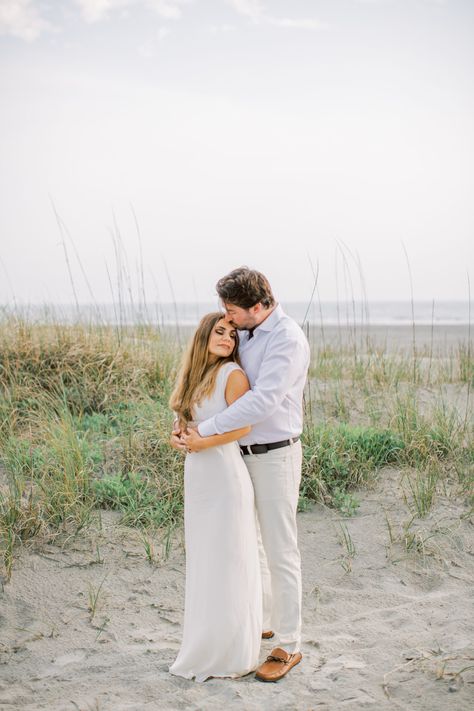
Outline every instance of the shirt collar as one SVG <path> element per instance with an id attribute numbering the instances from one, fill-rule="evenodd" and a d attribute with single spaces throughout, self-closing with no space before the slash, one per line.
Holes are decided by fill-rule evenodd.
<path id="1" fill-rule="evenodd" d="M 262 323 L 255 327 L 254 332 L 254 336 L 259 331 L 271 331 L 281 319 L 285 315 L 283 309 L 279 303 L 271 313 Z"/>

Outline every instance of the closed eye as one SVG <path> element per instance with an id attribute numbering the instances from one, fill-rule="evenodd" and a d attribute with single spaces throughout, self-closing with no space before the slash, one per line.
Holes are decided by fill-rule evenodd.
<path id="1" fill-rule="evenodd" d="M 224 335 L 226 333 L 225 329 L 221 328 L 219 328 L 215 330 L 216 334 L 220 335 Z M 236 337 L 236 333 L 235 330 L 230 332 L 229 331 L 229 335 L 234 341 Z"/>

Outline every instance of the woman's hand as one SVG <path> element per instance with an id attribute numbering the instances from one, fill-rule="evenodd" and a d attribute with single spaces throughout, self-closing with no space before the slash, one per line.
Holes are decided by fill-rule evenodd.
<path id="1" fill-rule="evenodd" d="M 169 442 L 171 446 L 175 449 L 179 451 L 186 451 L 186 446 L 184 442 L 181 437 L 183 433 L 186 429 L 186 424 L 175 418 L 173 425 L 173 429 L 170 438 Z"/>
<path id="2" fill-rule="evenodd" d="M 181 434 L 181 441 L 184 442 L 187 452 L 197 452 L 201 451 L 206 448 L 206 438 L 203 438 L 199 433 L 197 429 L 188 427 L 185 432 Z"/>
<path id="3" fill-rule="evenodd" d="M 186 446 L 181 437 L 181 430 L 173 430 L 170 437 L 169 444 L 175 449 L 179 451 L 186 451 Z"/>

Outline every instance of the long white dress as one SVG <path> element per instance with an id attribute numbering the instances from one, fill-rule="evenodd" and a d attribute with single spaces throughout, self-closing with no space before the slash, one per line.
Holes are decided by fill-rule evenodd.
<path id="1" fill-rule="evenodd" d="M 261 578 L 259 565 L 253 487 L 237 442 L 186 455 L 184 479 L 185 489 L 184 519 L 185 523 L 186 577 L 184 625 L 182 643 L 177 658 L 169 670 L 173 674 L 201 682 L 210 677 L 239 677 L 257 668 L 261 640 L 262 622 Z M 225 389 L 228 376 L 238 365 L 234 363 L 225 363 L 218 372 L 215 391 L 195 409 L 195 420 L 197 424 L 226 408 Z"/>

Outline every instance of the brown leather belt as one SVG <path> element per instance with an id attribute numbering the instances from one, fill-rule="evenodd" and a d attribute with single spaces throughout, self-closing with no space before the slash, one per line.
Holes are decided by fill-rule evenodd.
<path id="1" fill-rule="evenodd" d="M 240 446 L 241 453 L 244 455 L 253 454 L 262 454 L 267 452 L 270 450 L 276 449 L 288 446 L 296 442 L 300 439 L 299 434 L 298 436 L 282 441 L 265 444 L 241 445 Z"/>

